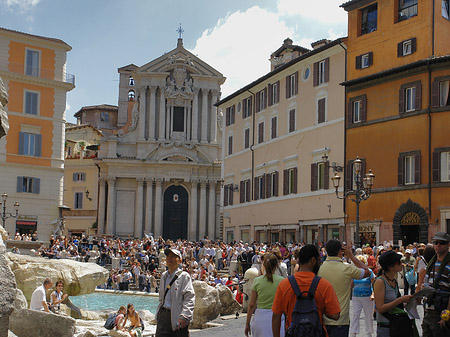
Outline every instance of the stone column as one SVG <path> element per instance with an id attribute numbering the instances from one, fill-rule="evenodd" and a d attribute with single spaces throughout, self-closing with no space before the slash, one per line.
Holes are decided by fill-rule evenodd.
<path id="1" fill-rule="evenodd" d="M 217 109 L 214 105 L 217 101 L 218 96 L 218 92 L 219 91 L 216 90 L 212 91 L 211 111 L 210 117 L 211 115 L 211 125 L 210 123 L 211 133 L 210 142 L 214 144 L 217 140 L 217 134 L 216 136 L 217 128 Z"/>
<path id="2" fill-rule="evenodd" d="M 198 142 L 198 95 L 199 91 L 198 89 L 194 89 L 194 97 L 192 105 L 192 133 L 191 137 L 194 142 Z"/>
<path id="3" fill-rule="evenodd" d="M 143 219 L 143 192 L 144 178 L 139 177 L 139 178 L 135 179 L 137 180 L 137 186 L 135 202 L 135 215 L 134 232 L 134 236 L 138 238 L 142 238 L 142 233 L 143 225 L 142 227 Z"/>
<path id="4" fill-rule="evenodd" d="M 206 201 L 206 182 L 202 181 L 200 184 L 200 204 L 199 225 L 199 238 L 201 241 L 206 234 L 206 206 L 207 208 Z"/>
<path id="5" fill-rule="evenodd" d="M 172 118 L 173 108 L 172 104 L 167 106 L 166 123 L 166 139 L 170 139 L 171 131 L 171 124 Z"/>
<path id="6" fill-rule="evenodd" d="M 191 140 L 191 108 L 189 103 L 189 106 L 186 100 L 185 104 L 184 109 L 186 116 L 185 121 L 186 119 L 186 139 L 187 141 Z"/>
<path id="7" fill-rule="evenodd" d="M 98 219 L 98 234 L 105 234 L 105 206 L 106 192 L 106 182 L 105 178 L 100 178 L 99 183 L 100 187 L 99 196 Z"/>
<path id="8" fill-rule="evenodd" d="M 115 189 L 116 177 L 109 177 L 107 178 L 108 182 L 108 198 L 107 219 L 107 224 L 106 229 L 107 227 L 106 233 L 110 235 L 116 234 L 115 233 L 115 207 L 116 209 L 115 200 L 115 195 L 116 197 Z"/>
<path id="9" fill-rule="evenodd" d="M 150 232 L 154 233 L 154 229 L 152 225 L 153 223 L 152 219 L 153 215 L 153 180 L 150 178 L 146 178 L 147 185 L 146 196 L 146 209 L 145 228 L 144 232 L 148 234 Z"/>
<path id="10" fill-rule="evenodd" d="M 208 118 L 208 103 L 207 105 L 208 99 L 208 90 L 204 89 L 202 89 L 202 117 L 201 136 L 201 140 L 202 144 L 207 142 L 207 138 Z"/>
<path id="11" fill-rule="evenodd" d="M 160 98 L 160 102 L 159 121 L 159 133 L 158 140 L 161 140 L 165 138 L 165 126 L 166 106 L 165 101 L 164 88 L 160 86 L 160 91 L 161 93 Z"/>
<path id="12" fill-rule="evenodd" d="M 209 185 L 209 198 L 208 219 L 208 237 L 209 239 L 214 240 L 216 236 L 215 229 L 215 222 L 216 216 L 215 212 L 216 192 L 216 183 L 214 182 L 210 182 Z"/>
<path id="13" fill-rule="evenodd" d="M 156 113 L 156 87 L 153 86 L 149 88 L 150 94 L 150 101 L 149 124 L 149 139 L 151 140 L 155 140 L 155 135 L 156 125 L 155 121 Z"/>
<path id="14" fill-rule="evenodd" d="M 155 205 L 155 219 L 154 228 L 155 226 L 154 233 L 155 239 L 158 239 L 162 234 L 163 225 L 162 210 L 163 205 L 162 198 L 162 179 L 158 178 L 156 181 Z"/>
<path id="15" fill-rule="evenodd" d="M 189 236 L 188 240 L 194 241 L 198 240 L 197 235 L 197 224 L 198 220 L 197 215 L 197 207 L 198 185 L 198 181 L 194 179 L 191 183 L 190 214 Z"/>
<path id="16" fill-rule="evenodd" d="M 146 122 L 145 95 L 145 86 L 140 89 L 139 99 L 139 111 L 138 130 L 139 140 L 141 140 L 145 139 L 145 127 L 147 120 Z"/>

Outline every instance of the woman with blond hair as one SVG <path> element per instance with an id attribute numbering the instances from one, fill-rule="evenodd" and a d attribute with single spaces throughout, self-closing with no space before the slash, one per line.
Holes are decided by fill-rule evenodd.
<path id="1" fill-rule="evenodd" d="M 249 303 L 245 328 L 245 336 L 249 336 L 250 334 L 255 337 L 273 337 L 272 330 L 272 311 L 271 309 L 278 284 L 283 280 L 283 277 L 275 274 L 275 271 L 278 266 L 279 262 L 278 258 L 272 253 L 268 253 L 263 256 L 263 269 L 264 275 L 255 278 L 251 289 L 250 301 Z M 284 337 L 284 323 L 281 323 L 282 330 L 280 335 Z"/>

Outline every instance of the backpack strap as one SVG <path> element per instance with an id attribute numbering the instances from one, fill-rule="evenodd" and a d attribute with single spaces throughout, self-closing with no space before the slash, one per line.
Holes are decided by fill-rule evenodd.
<path id="1" fill-rule="evenodd" d="M 289 277 L 288 275 L 288 279 L 295 294 L 297 298 L 300 298 L 302 294 L 297 282 L 294 275 L 290 275 Z"/>
<path id="2" fill-rule="evenodd" d="M 308 291 L 310 297 L 311 296 L 313 299 L 319 282 L 321 278 L 322 277 L 318 277 L 320 276 L 315 275 L 312 282 L 310 287 Z"/>

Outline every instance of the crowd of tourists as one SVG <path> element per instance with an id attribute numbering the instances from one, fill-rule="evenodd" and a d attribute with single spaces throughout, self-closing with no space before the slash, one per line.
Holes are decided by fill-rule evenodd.
<path id="1" fill-rule="evenodd" d="M 450 336 L 450 324 L 445 310 L 449 310 L 450 236 L 446 233 L 437 233 L 433 238 L 433 243 L 428 245 L 415 243 L 405 247 L 388 244 L 376 246 L 365 245 L 357 250 L 337 240 L 330 240 L 324 245 L 241 242 L 224 243 L 205 239 L 197 242 L 182 240 L 173 241 L 150 237 L 126 240 L 103 237 L 99 238 L 52 238 L 49 247 L 41 247 L 38 254 L 51 258 L 63 258 L 64 251 L 71 256 L 80 256 L 85 262 L 94 257 L 99 265 L 113 264 L 105 288 L 127 290 L 133 285 L 143 291 L 161 293 L 167 290 L 161 282 L 169 266 L 167 253 L 170 249 L 179 259 L 178 269 L 188 275 L 190 280 L 201 280 L 213 286 L 220 284 L 230 287 L 238 301 L 242 303 L 242 289 L 238 286 L 249 268 L 254 267 L 260 275 L 254 281 L 248 299 L 248 311 L 244 334 L 255 336 L 271 336 L 298 335 L 304 327 L 300 323 L 300 314 L 296 304 L 299 294 L 309 291 L 313 296 L 317 310 L 319 329 L 328 337 L 355 336 L 360 333 L 360 315 L 364 312 L 365 331 L 370 337 L 375 333 L 374 326 L 376 321 L 376 335 L 382 337 L 396 337 L 395 329 L 401 328 L 401 336 L 417 336 L 416 319 L 405 318 L 404 306 L 413 301 L 425 305 L 424 315 L 421 319 L 423 336 Z M 413 299 L 415 292 L 426 288 L 434 291 Z M 226 267 L 227 273 L 221 272 Z"/>

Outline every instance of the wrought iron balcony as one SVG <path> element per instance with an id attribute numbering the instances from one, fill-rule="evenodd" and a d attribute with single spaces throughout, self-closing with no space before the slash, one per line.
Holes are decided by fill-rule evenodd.
<path id="1" fill-rule="evenodd" d="M 63 78 L 55 78 L 55 71 L 51 69 L 47 69 L 39 67 L 36 67 L 20 63 L 9 62 L 6 67 L 1 67 L 0 70 L 4 71 L 36 77 L 53 80 L 60 81 L 71 84 L 75 85 L 75 75 L 66 73 Z"/>

